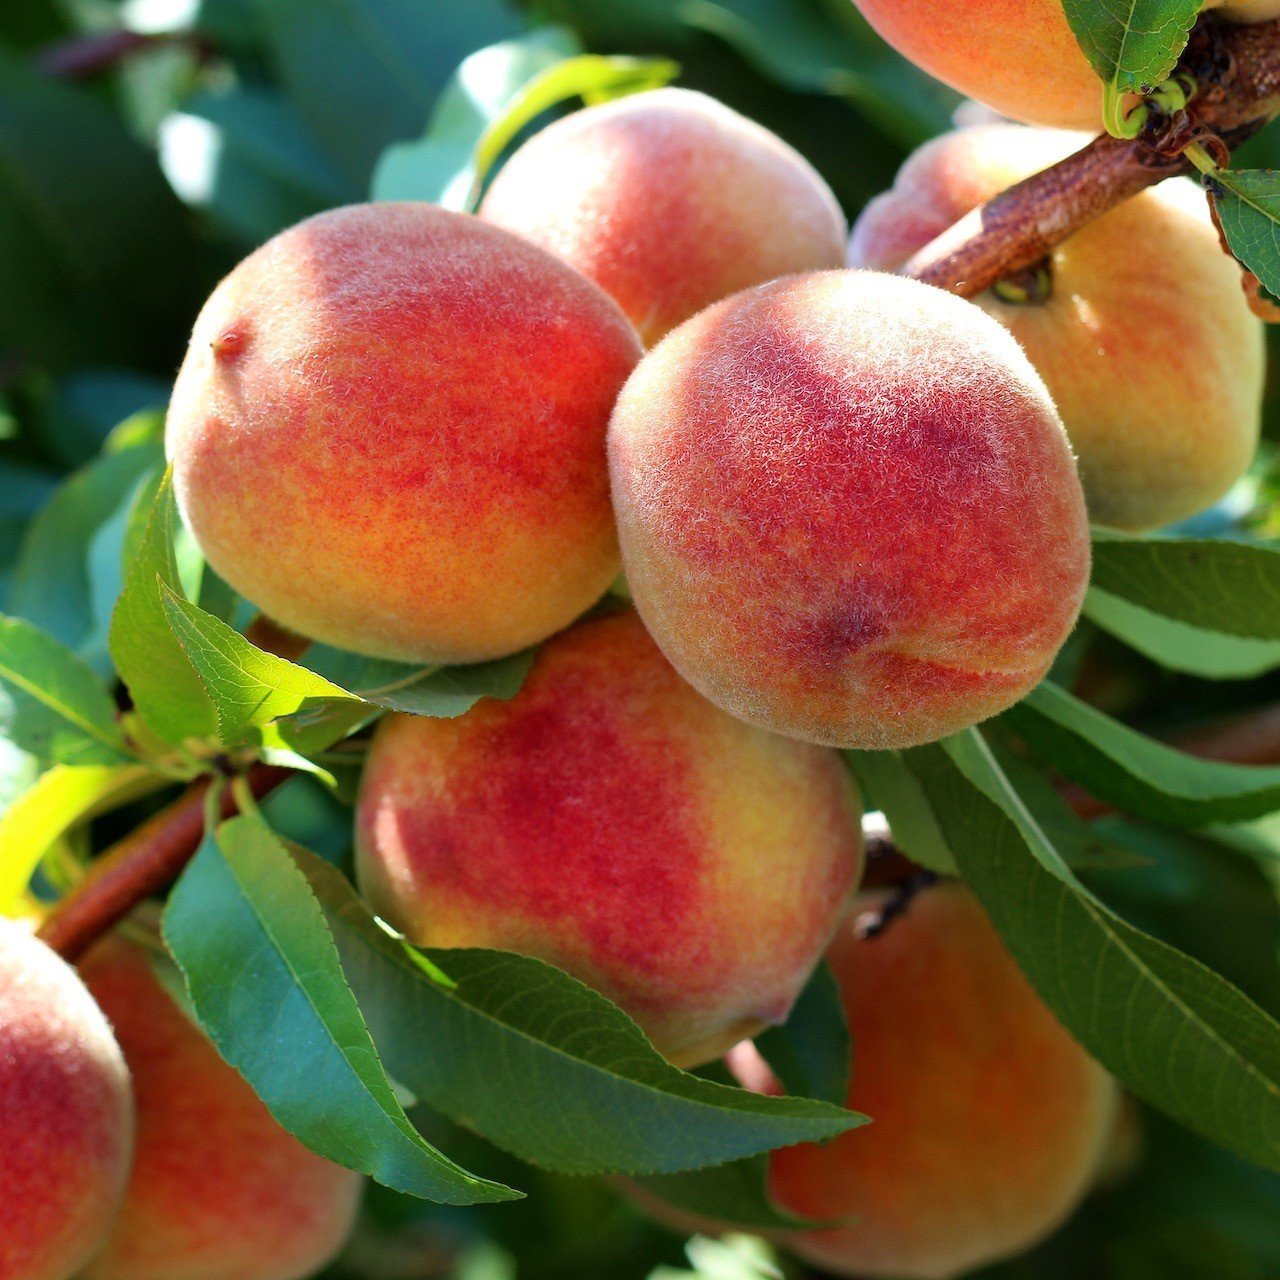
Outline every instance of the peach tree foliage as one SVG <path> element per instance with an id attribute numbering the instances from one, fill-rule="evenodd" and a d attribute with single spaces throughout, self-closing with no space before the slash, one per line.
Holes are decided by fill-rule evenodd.
<path id="1" fill-rule="evenodd" d="M 0 18 L 0 448 L 0 908 L 65 891 L 100 852 L 193 778 L 213 778 L 206 838 L 168 897 L 162 927 L 202 1024 L 283 1125 L 314 1150 L 403 1194 L 441 1205 L 496 1205 L 521 1227 L 493 1236 L 518 1255 L 537 1232 L 508 1201 L 552 1188 L 602 1219 L 590 1176 L 629 1173 L 667 1204 L 761 1230 L 795 1223 L 766 1193 L 765 1152 L 850 1131 L 867 1119 L 844 1108 L 849 1042 L 830 975 L 820 967 L 787 1024 L 758 1040 L 787 1094 L 769 1099 L 737 1088 L 717 1066 L 692 1074 L 669 1065 L 616 1005 L 545 962 L 498 951 L 418 950 L 382 928 L 350 886 L 344 837 L 357 770 L 344 746 L 389 710 L 443 718 L 518 692 L 533 654 L 456 668 L 393 663 L 316 645 L 294 660 L 258 646 L 247 632 L 253 610 L 210 570 L 177 517 L 161 443 L 163 404 L 181 335 L 207 286 L 245 249 L 304 214 L 371 195 L 471 208 L 513 141 L 576 99 L 617 96 L 686 76 L 768 119 L 818 164 L 850 210 L 889 184 L 901 152 L 946 127 L 954 98 L 880 45 L 853 15 L 814 0 L 738 0 L 697 10 L 660 0 L 554 0 L 549 27 L 501 0 L 450 6 L 429 17 L 381 0 L 354 7 L 208 3 L 200 35 L 239 77 L 202 78 L 194 44 L 119 75 L 112 95 L 42 73 L 31 52 L 75 34 L 51 4 Z M 1197 1201 L 1186 1250 L 1212 1258 L 1238 1204 L 1280 1205 L 1280 979 L 1276 967 L 1280 768 L 1201 760 L 1163 741 L 1185 721 L 1235 713 L 1273 698 L 1280 651 L 1280 520 L 1264 474 L 1252 510 L 1227 503 L 1188 526 L 1140 537 L 1096 528 L 1086 613 L 1047 680 L 1003 716 L 925 747 L 846 754 L 847 764 L 912 861 L 969 883 L 1034 987 L 1074 1036 L 1159 1118 L 1152 1120 L 1153 1187 Z M 1112 101 L 1169 76 L 1199 6 L 1166 0 L 1116 7 L 1068 0 L 1065 14 Z M 1232 249 L 1271 293 L 1280 292 L 1279 200 L 1265 131 L 1237 167 L 1208 156 L 1206 181 Z M 199 129 L 219 138 L 220 167 L 205 187 L 165 182 L 151 144 L 163 114 L 168 138 Z M 237 767 L 253 759 L 294 773 L 272 799 L 223 821 L 211 805 Z M 1111 809 L 1086 821 L 1061 798 L 1070 783 Z M 1234 1242 L 1260 1268 L 1280 1262 L 1275 1242 Z M 1104 1228 L 1085 1222 L 1078 1257 L 1101 1256 Z M 1116 696 L 1078 696 L 1093 671 Z"/>

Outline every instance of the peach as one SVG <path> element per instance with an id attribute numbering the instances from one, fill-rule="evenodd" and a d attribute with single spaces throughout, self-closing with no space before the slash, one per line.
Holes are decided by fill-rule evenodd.
<path id="1" fill-rule="evenodd" d="M 163 987 L 144 949 L 114 938 L 97 945 L 82 964 L 86 981 L 114 1026 L 132 1073 L 138 1116 L 137 1153 L 123 1208 L 102 1250 L 82 1273 L 83 1280 L 299 1280 L 321 1268 L 345 1240 L 354 1220 L 363 1179 L 313 1154 L 278 1125 L 242 1077 L 219 1056 L 215 1048 Z"/>
<path id="2" fill-rule="evenodd" d="M 877 938 L 859 939 L 851 924 L 840 932 L 827 956 L 842 992 L 855 1050 L 848 1106 L 871 1116 L 872 1123 L 823 1145 L 807 1144 L 773 1152 L 768 1185 L 775 1202 L 791 1211 L 827 1221 L 854 1217 L 848 1225 L 792 1235 L 787 1242 L 801 1257 L 836 1274 L 914 1280 L 944 1280 L 1018 1253 L 1042 1240 L 1067 1218 L 1091 1186 L 1114 1121 L 1118 1094 L 1112 1079 L 1068 1036 L 1020 973 L 974 898 L 956 883 L 927 890 Z M 736 1050 L 729 1060 L 748 1087 L 777 1091 L 757 1055 Z M 860 897 L 858 906 L 872 908 L 884 899 L 882 893 Z"/>
<path id="3" fill-rule="evenodd" d="M 840 266 L 844 218 L 833 195 L 815 169 L 779 137 L 704 94 L 668 87 L 582 110 L 549 126 L 525 143 L 501 170 L 483 200 L 480 215 L 557 254 L 615 297 L 649 345 L 704 307 L 739 290 L 790 273 Z"/>
<path id="4" fill-rule="evenodd" d="M 1007 708 L 1040 681 L 1077 617 L 1090 566 L 1083 497 L 1065 434 L 1044 384 L 1008 333 L 970 303 L 916 282 L 868 272 L 838 271 L 793 277 L 735 295 L 687 322 L 645 357 L 625 386 L 611 421 L 609 442 L 613 494 L 629 587 L 645 623 L 674 667 L 710 700 L 751 723 L 812 742 L 873 749 L 904 747 L 937 739 Z"/>
<path id="5" fill-rule="evenodd" d="M 134 1116 L 125 1061 L 105 1019 L 74 971 L 22 924 L 0 918 L 0 1276 L 5 1280 L 66 1280 L 77 1273 L 108 1232 L 123 1195 L 133 1148 Z"/>
<path id="6" fill-rule="evenodd" d="M 1146 530 L 1188 517 L 1214 504 L 1244 472 L 1258 444 L 1265 367 L 1263 326 L 1252 314 L 1240 285 L 1239 267 L 1221 251 L 1204 195 L 1190 182 L 1178 178 L 1146 192 L 1082 228 L 1050 256 L 1048 298 L 1020 303 L 988 291 L 977 303 L 1013 333 L 1049 386 L 1077 455 L 1090 514 L 1100 522 L 1129 530 Z M 869 203 L 855 227 L 850 246 L 850 265 L 894 271 L 965 214 L 1014 183 L 1053 164 L 1085 143 L 1080 134 L 995 125 L 953 132 L 927 143 L 906 162 L 893 189 Z"/>
<path id="7" fill-rule="evenodd" d="M 943 82 L 1003 114 L 1026 123 L 1097 130 L 1101 128 L 1103 85 L 1084 55 L 1065 17 L 1062 0 L 853 0 L 859 10 L 880 35 L 901 54 Z M 1234 22 L 1259 22 L 1280 16 L 1280 0 L 1208 0 L 1201 7 Z"/>
<path id="8" fill-rule="evenodd" d="M 435 947 L 484 946 L 525 953 L 551 961 L 612 998 L 633 1016 L 659 1049 L 682 1066 L 713 1059 L 739 1039 L 785 1018 L 847 905 L 861 863 L 860 811 L 850 778 L 836 754 L 769 735 L 724 715 L 689 688 L 666 663 L 632 611 L 582 622 L 541 649 L 523 689 L 509 702 L 485 700 L 456 720 L 387 716 L 369 753 L 357 810 L 357 867 L 361 888 L 375 909 L 417 944 Z"/>
<path id="9" fill-rule="evenodd" d="M 380 657 L 425 662 L 482 660 L 515 652 L 562 628 L 599 598 L 618 571 L 616 541 L 609 513 L 603 441 L 609 409 L 641 349 L 630 324 L 605 294 L 551 255 L 494 226 L 431 206 L 405 203 L 354 206 L 320 214 L 282 233 L 247 258 L 219 285 L 199 316 L 169 409 L 166 440 L 182 514 L 215 570 L 271 617 L 310 638 Z"/>

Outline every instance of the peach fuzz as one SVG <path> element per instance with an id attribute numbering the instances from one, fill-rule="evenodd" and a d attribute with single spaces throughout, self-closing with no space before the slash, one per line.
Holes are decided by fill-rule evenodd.
<path id="1" fill-rule="evenodd" d="M 553 257 L 497 227 L 425 204 L 372 204 L 327 211 L 280 234 L 241 263 L 218 287 L 199 316 L 170 404 L 166 440 L 182 514 L 215 570 L 271 617 L 308 637 L 378 657 L 426 662 L 483 660 L 514 652 L 562 628 L 598 599 L 618 571 L 617 547 L 609 511 L 603 440 L 609 409 L 641 349 L 629 323 L 608 296 Z"/>
<path id="2" fill-rule="evenodd" d="M 849 901 L 861 864 L 860 812 L 852 782 L 836 754 L 765 734 L 722 713 L 691 690 L 666 663 L 632 611 L 582 622 L 541 649 L 523 689 L 509 702 L 486 700 L 452 721 L 389 715 L 375 734 L 357 808 L 357 867 L 361 889 L 382 916 L 421 946 L 490 946 L 544 958 L 603 992 L 630 1013 L 662 1052 L 682 1066 L 711 1060 L 744 1036 L 785 1018 Z"/>
<path id="3" fill-rule="evenodd" d="M 110 938 L 90 951 L 83 966 L 86 981 L 113 1024 L 132 1072 L 138 1116 L 137 1154 L 123 1209 L 102 1251 L 82 1273 L 83 1280 L 300 1280 L 320 1269 L 344 1242 L 355 1216 L 363 1179 L 313 1154 L 278 1125 L 242 1077 L 219 1056 L 215 1048 L 162 986 L 145 951 L 133 944 Z"/>
<path id="4" fill-rule="evenodd" d="M 790 1235 L 786 1242 L 802 1258 L 835 1274 L 901 1280 L 944 1280 L 1021 1252 L 1045 1238 L 1070 1215 L 1094 1182 L 1101 1150 L 1111 1135 L 1118 1100 L 1114 1082 L 1065 1032 L 1017 969 L 972 894 L 955 883 L 927 890 L 877 938 L 859 939 L 851 923 L 841 930 L 827 956 L 840 987 L 855 1049 L 847 1106 L 870 1116 L 872 1123 L 823 1145 L 807 1144 L 775 1151 L 770 1157 L 769 1190 L 776 1203 L 790 1211 L 826 1221 L 854 1217 L 850 1224 Z M 750 1045 L 729 1058 L 746 1087 L 775 1092 L 778 1087 Z M 874 908 L 885 895 L 861 895 L 858 909 Z"/>
<path id="5" fill-rule="evenodd" d="M 1190 181 L 1176 179 L 1141 194 L 1081 229 L 1050 255 L 1050 297 L 1019 305 L 989 291 L 975 301 L 1014 334 L 1050 389 L 1075 450 L 1091 515 L 1099 522 L 1129 530 L 1145 530 L 1183 519 L 1212 506 L 1245 471 L 1257 447 L 1265 371 L 1263 325 L 1251 312 L 1241 287 L 1239 267 L 1220 248 L 1203 193 Z M 954 132 L 927 143 L 906 162 L 892 190 L 869 203 L 853 231 L 850 265 L 895 270 L 970 210 L 1084 145 L 1084 135 L 995 124 Z"/>
<path id="6" fill-rule="evenodd" d="M 78 1272 L 108 1232 L 123 1195 L 133 1149 L 134 1116 L 125 1061 L 105 1019 L 72 968 L 35 937 L 27 925 L 0 918 L 0 1276 L 5 1280 L 66 1280 Z"/>
<path id="7" fill-rule="evenodd" d="M 480 215 L 555 253 L 615 297 L 649 346 L 700 309 L 743 288 L 792 273 L 841 265 L 844 218 L 830 189 L 807 161 L 777 136 L 704 94 L 668 87 L 582 110 L 545 128 L 523 145 L 501 170 L 483 200 Z"/>
<path id="8" fill-rule="evenodd" d="M 839 271 L 791 278 L 734 296 L 690 320 L 645 357 L 623 390 L 610 425 L 611 475 L 627 578 L 637 607 L 668 660 L 707 698 L 751 723 L 811 742 L 883 750 L 932 741 L 1002 711 L 1039 683 L 1076 619 L 1089 573 L 1089 542 L 1081 489 L 1064 432 L 1045 386 L 1010 335 L 972 304 L 912 281 L 867 272 Z"/>
<path id="9" fill-rule="evenodd" d="M 1023 123 L 1097 130 L 1101 129 L 1103 85 L 1084 55 L 1066 19 L 1061 0 L 853 0 L 873 28 L 901 54 L 945 84 Z M 1232 22 L 1258 22 L 1280 16 L 1280 0 L 1210 0 L 1201 6 Z"/>

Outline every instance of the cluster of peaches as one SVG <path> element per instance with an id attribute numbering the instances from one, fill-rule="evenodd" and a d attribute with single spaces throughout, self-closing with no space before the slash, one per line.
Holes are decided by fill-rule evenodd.
<path id="1" fill-rule="evenodd" d="M 849 1103 L 875 1122 L 828 1144 L 775 1152 L 769 1182 L 779 1205 L 828 1225 L 786 1237 L 801 1256 L 845 1276 L 948 1277 L 1027 1248 L 1060 1224 L 1106 1167 L 1119 1116 L 1117 1088 L 1043 1008 L 962 886 L 936 885 L 878 937 L 855 924 L 879 899 L 861 894 L 861 803 L 837 748 L 894 749 L 934 741 L 1004 710 L 1042 679 L 1075 622 L 1089 577 L 1088 519 L 1138 531 L 1189 516 L 1218 500 L 1247 467 L 1257 439 L 1263 340 L 1195 187 L 1172 181 L 1099 219 L 1055 252 L 1036 295 L 997 289 L 974 304 L 891 273 L 973 207 L 1082 144 L 1081 136 L 1004 123 L 948 134 L 921 149 L 847 236 L 835 199 L 808 163 L 772 134 L 700 94 L 662 89 L 579 111 L 534 135 L 499 172 L 475 217 L 410 203 L 347 207 L 308 220 L 263 245 L 222 282 L 200 316 L 170 404 L 166 440 L 183 517 L 215 570 L 271 618 L 308 639 L 414 664 L 479 662 L 541 645 L 522 691 L 451 720 L 387 715 L 372 741 L 356 815 L 357 875 L 372 908 L 419 945 L 501 947 L 548 959 L 616 1000 L 675 1064 L 695 1067 L 725 1054 L 747 1088 L 779 1088 L 745 1040 L 785 1017 L 824 953 L 839 982 L 856 1049 Z M 280 1129 L 166 990 L 148 954 L 118 937 L 98 946 L 76 974 L 16 923 L 0 927 L 0 1274 L 13 1280 L 294 1280 L 324 1265 L 351 1226 L 359 1179 L 311 1155 Z M 1096 125 L 1100 95 L 1054 1 L 863 0 L 868 17 L 918 63 L 1024 120 Z M 1027 58 L 1010 57 L 1005 36 L 1027 36 Z"/>

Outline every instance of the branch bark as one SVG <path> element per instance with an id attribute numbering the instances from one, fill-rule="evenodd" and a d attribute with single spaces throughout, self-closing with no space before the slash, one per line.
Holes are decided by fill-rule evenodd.
<path id="1" fill-rule="evenodd" d="M 1208 17 L 1199 23 L 1181 63 L 1201 87 L 1185 111 L 1155 118 L 1139 137 L 1130 141 L 1101 136 L 1062 162 L 1014 186 L 977 209 L 915 255 L 900 273 L 969 298 L 998 282 L 1034 266 L 1081 227 L 1146 188 L 1190 169 L 1180 152 L 1191 140 L 1219 139 L 1229 148 L 1238 145 L 1280 111 L 1280 20 L 1250 25 L 1223 25 Z"/>
<path id="2" fill-rule="evenodd" d="M 202 779 L 192 784 L 181 797 L 132 832 L 94 862 L 85 879 L 60 901 L 38 932 L 42 940 L 67 960 L 73 963 L 97 940 L 128 915 L 138 903 L 164 890 L 174 881 L 194 855 L 204 836 L 204 807 L 211 780 Z M 291 770 L 259 764 L 247 770 L 246 781 L 255 798 L 261 799 L 291 776 Z M 221 817 L 231 817 L 239 810 L 229 787 L 221 796 Z"/>

